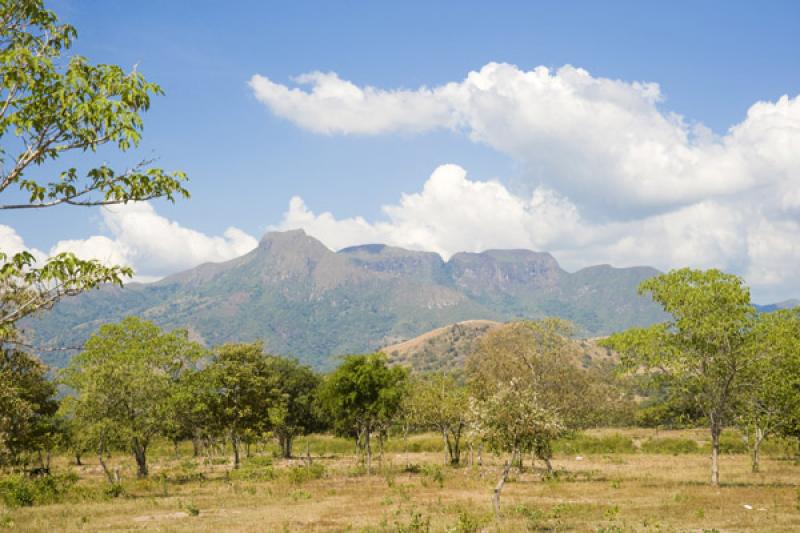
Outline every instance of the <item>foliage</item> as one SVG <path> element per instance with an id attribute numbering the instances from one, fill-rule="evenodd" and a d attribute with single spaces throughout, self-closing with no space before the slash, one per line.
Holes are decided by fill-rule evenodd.
<path id="1" fill-rule="evenodd" d="M 282 456 L 288 458 L 292 456 L 292 443 L 297 435 L 305 435 L 322 428 L 321 422 L 316 415 L 314 407 L 317 389 L 321 381 L 320 377 L 310 367 L 299 364 L 296 360 L 271 355 L 268 359 L 268 370 L 278 382 L 279 394 L 274 404 L 268 410 L 269 424 L 271 430 L 279 440 Z"/>
<path id="2" fill-rule="evenodd" d="M 509 382 L 498 384 L 494 393 L 482 400 L 473 399 L 470 410 L 471 423 L 475 430 L 494 452 L 522 452 L 537 451 L 542 445 L 547 445 L 565 430 L 563 424 L 554 411 L 543 406 L 537 393 L 521 381 L 513 379 Z"/>
<path id="3" fill-rule="evenodd" d="M 789 310 L 780 310 L 759 315 L 750 337 L 749 349 L 753 362 L 747 369 L 748 392 L 743 398 L 737 417 L 737 425 L 744 431 L 751 448 L 753 471 L 758 471 L 760 446 L 765 439 L 776 433 L 795 436 L 799 434 L 800 410 L 800 337 L 800 308 Z"/>
<path id="4" fill-rule="evenodd" d="M 78 33 L 72 26 L 60 23 L 54 13 L 45 9 L 41 0 L 16 0 L 0 2 L 0 194 L 17 189 L 13 197 L 21 199 L 0 205 L 0 209 L 46 208 L 57 205 L 90 206 L 116 204 L 162 197 L 172 200 L 189 195 L 183 184 L 185 177 L 180 171 L 170 174 L 143 162 L 124 172 L 116 172 L 104 163 L 82 172 L 73 167 L 58 171 L 53 168 L 56 160 L 69 152 L 92 153 L 107 143 L 124 152 L 139 144 L 143 123 L 140 115 L 149 108 L 151 96 L 162 92 L 159 86 L 147 81 L 136 70 L 126 73 L 117 65 L 93 65 L 81 56 L 64 57 Z M 129 268 L 105 266 L 94 260 L 81 260 L 70 254 L 58 254 L 37 267 L 34 256 L 24 251 L 11 256 L 0 251 L 0 343 L 19 340 L 14 324 L 24 317 L 51 306 L 62 297 L 76 294 L 104 283 L 119 283 L 133 273 Z M 35 167 L 45 168 L 44 174 L 54 174 L 49 180 L 30 176 Z"/>
<path id="5" fill-rule="evenodd" d="M 415 377 L 411 379 L 405 408 L 411 412 L 411 419 L 418 428 L 433 429 L 441 433 L 451 464 L 458 465 L 460 461 L 462 436 L 465 432 L 468 420 L 469 394 L 465 385 L 459 381 L 453 374 L 437 373 L 432 373 Z"/>
<path id="6" fill-rule="evenodd" d="M 19 463 L 24 452 L 48 450 L 54 446 L 57 435 L 57 426 L 55 416 L 58 406 L 56 398 L 56 386 L 47 378 L 47 368 L 36 358 L 13 348 L 0 348 L 0 464 L 7 463 L 14 465 Z"/>
<path id="7" fill-rule="evenodd" d="M 369 471 L 372 451 L 370 441 L 371 434 L 376 431 L 385 431 L 400 411 L 406 391 L 408 371 L 399 367 L 389 367 L 383 354 L 351 355 L 346 357 L 341 365 L 323 381 L 318 394 L 318 405 L 320 410 L 331 422 L 334 429 L 338 434 L 354 437 L 359 448 L 367 453 L 367 466 Z"/>
<path id="8" fill-rule="evenodd" d="M 153 324 L 134 317 L 130 317 L 117 324 L 105 324 L 87 343 L 84 350 L 74 358 L 64 373 L 64 382 L 76 392 L 74 415 L 97 447 L 99 456 L 112 443 L 123 443 L 133 453 L 137 463 L 139 476 L 147 476 L 146 452 L 152 438 L 165 432 L 172 417 L 172 398 L 180 381 L 204 352 L 200 346 L 189 341 L 186 331 L 180 330 L 166 333 Z"/>
<path id="9" fill-rule="evenodd" d="M 665 373 L 672 379 L 671 386 L 682 388 L 684 393 L 692 397 L 708 422 L 712 439 L 712 483 L 719 484 L 717 461 L 719 450 L 719 437 L 723 427 L 731 421 L 741 394 L 745 389 L 747 370 L 752 363 L 752 357 L 747 348 L 749 335 L 755 316 L 755 310 L 750 301 L 750 292 L 739 277 L 714 270 L 680 269 L 658 276 L 642 283 L 640 291 L 651 295 L 672 317 L 669 321 L 646 328 L 636 328 L 612 335 L 605 343 L 621 353 L 623 366 L 633 371 L 643 368 L 655 373 Z"/>
<path id="10" fill-rule="evenodd" d="M 263 353 L 263 345 L 259 342 L 253 343 L 227 344 L 219 347 L 215 350 L 210 364 L 200 372 L 197 382 L 202 386 L 196 391 L 198 404 L 207 410 L 206 417 L 209 432 L 225 432 L 230 439 L 234 450 L 234 466 L 238 469 L 240 462 L 240 445 L 245 438 L 269 430 L 269 411 L 279 405 L 282 399 L 280 387 L 280 375 L 272 370 L 269 358 Z"/>
<path id="11" fill-rule="evenodd" d="M 77 475 L 73 473 L 68 473 L 31 478 L 23 475 L 13 475 L 0 479 L 0 497 L 8 507 L 22 507 L 57 502 L 61 500 L 78 481 Z"/>

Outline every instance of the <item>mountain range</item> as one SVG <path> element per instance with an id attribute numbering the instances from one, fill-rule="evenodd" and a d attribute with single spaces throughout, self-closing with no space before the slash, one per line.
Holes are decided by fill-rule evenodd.
<path id="1" fill-rule="evenodd" d="M 457 253 L 445 261 L 437 254 L 375 244 L 350 247 L 334 252 L 301 230 L 267 233 L 253 251 L 227 262 L 205 264 L 149 284 L 132 283 L 123 288 L 107 287 L 62 301 L 51 310 L 23 323 L 38 346 L 79 346 L 102 324 L 136 314 L 166 328 L 187 327 L 192 338 L 211 346 L 226 342 L 263 339 L 270 352 L 297 356 L 301 360 L 323 370 L 335 364 L 335 355 L 370 351 L 420 335 L 432 329 L 467 320 L 509 321 L 514 319 L 559 316 L 575 322 L 584 336 L 597 336 L 635 326 L 647 325 L 666 318 L 659 306 L 636 292 L 638 284 L 659 272 L 651 267 L 615 268 L 605 264 L 570 272 L 565 271 L 550 254 L 525 250 L 489 250 L 479 253 Z M 54 366 L 64 366 L 70 352 L 44 352 L 43 359 Z"/>

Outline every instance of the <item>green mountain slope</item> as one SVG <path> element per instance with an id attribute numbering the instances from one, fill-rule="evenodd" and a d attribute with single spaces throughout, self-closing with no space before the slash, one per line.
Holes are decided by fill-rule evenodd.
<path id="1" fill-rule="evenodd" d="M 635 293 L 640 281 L 658 272 L 650 268 L 616 269 L 608 266 L 594 267 L 574 273 L 565 272 L 549 254 L 518 250 L 493 250 L 481 253 L 460 253 L 445 262 L 439 255 L 379 245 L 357 246 L 334 252 L 300 230 L 268 233 L 254 251 L 228 262 L 202 265 L 151 284 L 131 284 L 123 289 L 107 288 L 62 301 L 53 310 L 23 324 L 34 335 L 33 342 L 41 346 L 78 346 L 102 324 L 131 314 L 141 316 L 167 328 L 186 327 L 195 338 L 209 345 L 230 341 L 263 339 L 271 352 L 295 355 L 320 369 L 336 364 L 331 355 L 374 350 L 448 324 L 475 319 L 501 321 L 555 315 L 575 321 L 587 336 L 601 335 L 630 326 L 650 324 L 665 317 L 657 306 Z M 69 352 L 46 352 L 42 357 L 55 366 L 64 366 Z"/>

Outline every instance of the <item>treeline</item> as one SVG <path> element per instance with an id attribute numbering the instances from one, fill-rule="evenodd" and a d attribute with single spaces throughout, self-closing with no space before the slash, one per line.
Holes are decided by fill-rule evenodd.
<path id="1" fill-rule="evenodd" d="M 196 455 L 208 454 L 222 444 L 230 447 L 235 469 L 250 446 L 274 438 L 283 457 L 292 457 L 295 437 L 326 430 L 352 439 L 368 473 L 389 434 L 402 438 L 415 431 L 437 431 L 450 464 L 462 464 L 465 449 L 508 454 L 503 480 L 510 466 L 533 456 L 549 469 L 554 439 L 585 427 L 629 424 L 709 426 L 712 446 L 712 482 L 718 482 L 719 435 L 725 426 L 736 425 L 748 439 L 756 470 L 761 443 L 771 436 L 800 436 L 800 309 L 758 315 L 749 300 L 749 292 L 739 278 L 716 271 L 679 270 L 649 280 L 641 286 L 673 316 L 669 322 L 614 335 L 603 342 L 620 353 L 620 364 L 581 368 L 581 354 L 569 324 L 556 318 L 513 323 L 485 334 L 461 371 L 412 374 L 406 368 L 389 365 L 383 353 L 345 356 L 335 371 L 322 375 L 294 360 L 266 353 L 260 343 L 226 344 L 210 350 L 189 340 L 186 330 L 167 332 L 135 316 L 101 328 L 53 381 L 39 360 L 13 347 L 4 347 L 0 368 L 0 459 L 5 467 L 48 472 L 51 451 L 68 449 L 78 463 L 86 453 L 96 456 L 110 483 L 119 484 L 119 474 L 105 463 L 109 453 L 122 450 L 134 457 L 139 477 L 148 476 L 147 451 L 156 438 L 193 442 Z"/>

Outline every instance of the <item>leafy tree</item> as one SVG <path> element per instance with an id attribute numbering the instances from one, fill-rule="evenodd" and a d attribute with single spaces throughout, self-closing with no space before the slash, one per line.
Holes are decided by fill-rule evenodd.
<path id="1" fill-rule="evenodd" d="M 135 70 L 126 73 L 116 65 L 93 65 L 81 56 L 64 57 L 78 33 L 72 26 L 60 23 L 54 13 L 45 9 L 41 0 L 5 0 L 0 3 L 0 171 L 0 193 L 11 193 L 10 203 L 0 203 L 0 210 L 35 209 L 59 205 L 90 206 L 117 204 L 163 197 L 172 200 L 189 195 L 183 184 L 185 177 L 180 171 L 170 174 L 143 162 L 126 171 L 117 172 L 104 163 L 81 172 L 75 167 L 55 170 L 55 161 L 65 154 L 93 152 L 106 144 L 124 152 L 139 143 L 143 123 L 140 115 L 149 108 L 151 96 L 163 93 L 158 85 L 149 82 Z M 38 265 L 31 253 L 23 252 L 10 256 L 0 250 L 0 343 L 20 341 L 15 325 L 20 319 L 51 306 L 62 297 L 76 294 L 104 283 L 119 284 L 133 273 L 129 268 L 107 267 L 96 261 L 81 260 L 70 254 L 59 254 Z"/>
<path id="2" fill-rule="evenodd" d="M 321 427 L 314 408 L 316 395 L 321 379 L 310 367 L 300 364 L 295 360 L 283 357 L 272 356 L 267 359 L 269 372 L 277 382 L 278 396 L 273 406 L 268 409 L 270 428 L 277 438 L 284 458 L 292 458 L 292 446 L 294 438 L 299 435 L 305 435 Z"/>
<path id="3" fill-rule="evenodd" d="M 41 451 L 48 451 L 52 446 L 57 428 L 55 424 L 55 415 L 58 408 L 55 385 L 47 378 L 47 367 L 34 357 L 14 348 L 2 348 L 0 352 L 0 461 L 13 465 L 18 465 L 26 452 L 39 451 L 41 460 Z M 50 466 L 42 461 L 41 467 L 46 468 Z"/>
<path id="4" fill-rule="evenodd" d="M 586 426 L 595 420 L 597 412 L 604 404 L 604 389 L 593 386 L 587 372 L 577 367 L 575 363 L 579 360 L 576 344 L 567 337 L 572 334 L 572 325 L 560 319 L 546 319 L 537 321 L 518 322 L 493 330 L 482 339 L 467 362 L 470 386 L 477 399 L 484 400 L 494 395 L 498 389 L 513 380 L 517 388 L 523 388 L 536 396 L 540 406 L 559 414 L 561 422 L 566 428 L 573 429 Z M 547 434 L 543 434 L 531 450 L 549 466 L 552 453 Z"/>
<path id="5" fill-rule="evenodd" d="M 400 411 L 405 393 L 408 376 L 407 370 L 400 367 L 388 367 L 384 354 L 377 353 L 365 355 L 348 355 L 338 368 L 324 379 L 318 394 L 320 410 L 333 422 L 334 429 L 338 434 L 354 437 L 359 450 L 366 455 L 367 472 L 371 472 L 371 464 L 372 452 L 370 440 L 371 434 L 384 428 L 390 424 Z"/>
<path id="6" fill-rule="evenodd" d="M 466 386 L 458 381 L 454 375 L 449 373 L 438 372 L 420 376 L 411 380 L 408 397 L 411 403 L 415 421 L 419 426 L 434 429 L 442 435 L 450 464 L 455 465 L 460 464 L 461 443 L 467 424 L 469 401 L 469 394 Z"/>
<path id="7" fill-rule="evenodd" d="M 765 439 L 776 433 L 791 433 L 796 419 L 800 416 L 800 308 L 791 310 L 782 310 L 759 315 L 751 334 L 749 350 L 754 361 L 747 368 L 748 373 L 744 380 L 747 384 L 747 393 L 743 398 L 736 421 L 747 437 L 751 449 L 752 471 L 759 472 L 760 446 Z"/>
<path id="8" fill-rule="evenodd" d="M 156 436 L 164 434 L 174 414 L 171 409 L 177 384 L 192 368 L 193 364 L 203 353 L 203 348 L 189 340 L 185 329 L 166 333 L 151 323 L 135 317 L 128 317 L 119 323 L 105 325 L 87 341 L 83 352 L 73 358 L 64 373 L 64 382 L 75 391 L 75 416 L 81 426 L 96 442 L 101 460 L 108 443 L 116 441 L 125 443 L 136 460 L 138 477 L 146 477 L 148 473 L 146 454 L 149 445 Z"/>
<path id="9" fill-rule="evenodd" d="M 511 461 L 506 461 L 501 477 L 495 488 L 493 500 L 496 514 L 499 515 L 499 501 L 501 491 L 507 479 L 514 456 L 526 451 L 532 451 L 558 437 L 565 428 L 555 411 L 543 405 L 537 393 L 522 379 L 513 378 L 509 381 L 496 384 L 493 393 L 481 400 L 473 399 L 471 407 L 471 423 L 475 431 L 488 445 L 490 449 L 498 453 L 510 453 L 512 457 Z"/>
<path id="10" fill-rule="evenodd" d="M 219 347 L 215 350 L 212 361 L 202 372 L 201 383 L 206 384 L 205 398 L 201 401 L 201 405 L 207 405 L 216 424 L 226 432 L 232 443 L 234 454 L 234 467 L 238 468 L 240 464 L 240 452 L 243 439 L 249 434 L 259 434 L 269 429 L 269 411 L 277 405 L 280 398 L 280 390 L 278 384 L 278 375 L 271 366 L 269 358 L 264 354 L 262 342 L 251 343 L 227 344 Z"/>
<path id="11" fill-rule="evenodd" d="M 623 366 L 632 371 L 643 369 L 670 376 L 672 385 L 692 394 L 697 406 L 703 413 L 709 425 L 712 445 L 711 462 L 711 484 L 719 485 L 719 458 L 720 435 L 726 424 L 732 421 L 737 403 L 746 387 L 745 377 L 753 360 L 748 348 L 748 340 L 755 315 L 748 289 L 739 277 L 716 270 L 701 271 L 687 268 L 673 271 L 647 280 L 640 285 L 639 293 L 648 294 L 673 317 L 668 321 L 645 328 L 635 328 L 612 336 L 604 343 L 621 353 Z"/>

